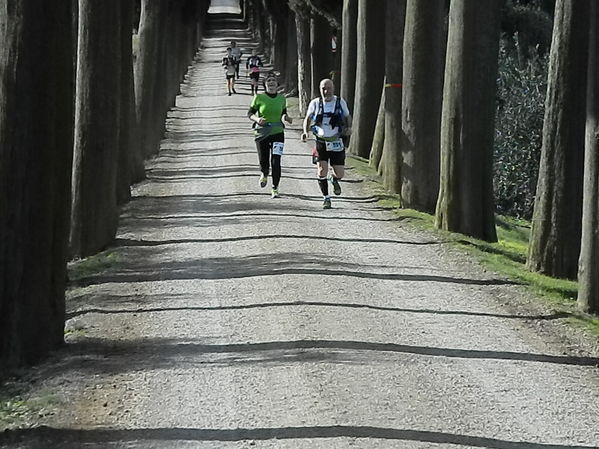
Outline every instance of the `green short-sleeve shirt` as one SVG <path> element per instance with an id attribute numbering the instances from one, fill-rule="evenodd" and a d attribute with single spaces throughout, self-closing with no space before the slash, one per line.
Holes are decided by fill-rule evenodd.
<path id="1" fill-rule="evenodd" d="M 284 131 L 284 127 L 281 121 L 281 119 L 283 112 L 286 108 L 286 98 L 280 94 L 273 98 L 263 92 L 255 96 L 252 101 L 250 107 L 258 111 L 258 115 L 268 122 L 272 124 L 269 134 L 277 134 Z"/>

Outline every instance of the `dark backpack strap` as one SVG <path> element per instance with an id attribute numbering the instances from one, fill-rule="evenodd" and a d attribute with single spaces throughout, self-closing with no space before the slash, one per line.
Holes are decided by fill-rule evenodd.
<path id="1" fill-rule="evenodd" d="M 322 123 L 324 115 L 324 105 L 322 99 L 322 97 L 319 97 L 319 101 L 317 113 L 314 121 L 316 125 L 320 126 Z"/>

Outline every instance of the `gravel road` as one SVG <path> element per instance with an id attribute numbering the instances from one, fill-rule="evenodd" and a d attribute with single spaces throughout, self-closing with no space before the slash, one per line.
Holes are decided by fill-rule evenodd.
<path id="1" fill-rule="evenodd" d="M 279 448 L 310 449 L 373 448 L 496 448 L 500 449 L 589 448 L 599 445 L 599 361 L 596 341 L 584 347 L 562 337 L 563 319 L 549 311 L 535 311 L 519 287 L 483 268 L 437 239 L 409 227 L 378 205 L 351 169 L 340 197 L 333 197 L 333 209 L 323 211 L 308 146 L 299 142 L 299 117 L 287 134 L 280 199 L 270 199 L 269 190 L 258 187 L 259 169 L 246 111 L 251 98 L 247 78 L 240 79 L 237 95 L 227 96 L 220 59 L 231 37 L 245 50 L 254 44 L 245 32 L 231 28 L 206 37 L 167 122 L 168 131 L 158 157 L 148 163 L 148 180 L 135 187 L 133 200 L 122 212 L 120 231 L 105 271 L 81 279 L 69 293 L 67 346 L 34 371 L 34 394 L 52 396 L 59 405 L 34 426 L 0 433 L 0 445 L 9 448 Z"/>

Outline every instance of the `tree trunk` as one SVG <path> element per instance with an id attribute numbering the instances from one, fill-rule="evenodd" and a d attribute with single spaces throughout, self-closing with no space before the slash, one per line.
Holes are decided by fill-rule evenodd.
<path id="1" fill-rule="evenodd" d="M 264 9 L 269 20 L 269 26 L 271 38 L 270 42 L 271 52 L 271 65 L 280 71 L 283 71 L 286 60 L 288 29 L 288 14 L 289 8 L 287 2 L 278 0 L 263 0 Z"/>
<path id="2" fill-rule="evenodd" d="M 270 60 L 271 56 L 271 48 L 268 44 L 268 36 L 265 31 L 266 28 L 265 23 L 264 10 L 263 12 L 262 2 L 254 2 L 253 13 L 253 25 L 255 37 L 259 43 L 260 47 L 268 60 Z"/>
<path id="3" fill-rule="evenodd" d="M 275 45 L 276 45 L 274 37 L 276 24 L 276 21 L 272 7 L 275 0 L 260 0 L 261 17 L 264 21 L 264 32 L 262 36 L 261 42 L 264 47 L 264 52 L 274 67 L 275 64 L 276 54 Z"/>
<path id="4" fill-rule="evenodd" d="M 139 151 L 135 149 L 133 139 L 135 122 L 129 112 L 134 109 L 133 73 L 132 40 L 133 0 L 121 0 L 120 7 L 121 25 L 120 29 L 121 73 L 120 119 L 119 134 L 120 142 L 118 152 L 117 189 L 117 204 L 123 204 L 130 200 L 130 186 L 132 182 L 134 164 L 137 164 L 137 170 L 143 169 L 143 160 Z"/>
<path id="5" fill-rule="evenodd" d="M 289 19 L 288 8 L 280 8 L 280 9 L 276 24 L 275 33 L 275 63 L 281 72 L 284 72 L 287 59 L 288 38 L 290 33 L 288 31 L 289 26 L 288 19 Z M 287 4 L 282 2 L 281 5 L 285 5 Z"/>
<path id="6" fill-rule="evenodd" d="M 128 155 L 129 176 L 127 189 L 129 192 L 129 185 L 139 182 L 145 178 L 145 174 L 144 159 L 141 144 L 141 137 L 138 118 L 136 112 L 135 93 L 134 70 L 134 57 L 132 49 L 132 36 L 134 25 L 134 14 L 133 5 L 130 0 L 122 1 L 123 13 L 122 11 L 122 18 L 124 25 L 122 28 L 123 32 L 122 39 L 121 86 L 122 90 L 121 117 L 121 141 L 124 146 L 125 142 L 123 139 L 128 139 L 128 144 L 125 148 Z"/>
<path id="7" fill-rule="evenodd" d="M 155 87 L 158 81 L 157 68 L 160 52 L 160 26 L 165 10 L 165 0 L 142 0 L 142 6 L 139 30 L 139 53 L 136 60 L 135 73 L 135 87 L 137 116 L 140 126 L 142 151 L 145 157 L 157 152 L 159 142 L 155 142 L 155 133 L 153 127 L 155 123 L 154 117 L 156 113 L 155 108 Z"/>
<path id="8" fill-rule="evenodd" d="M 297 38 L 297 31 L 295 26 L 291 26 L 291 24 L 295 25 L 295 13 L 289 8 L 288 27 L 288 33 L 287 42 L 288 46 L 286 54 L 287 54 L 287 59 L 285 69 L 285 92 L 289 95 L 298 95 L 298 90 L 297 86 L 298 80 L 298 61 Z"/>
<path id="9" fill-rule="evenodd" d="M 440 190 L 437 204 L 435 225 L 439 228 L 464 234 L 487 241 L 496 241 L 492 184 L 493 180 L 492 171 L 496 85 L 498 62 L 499 34 L 502 0 L 452 0 L 450 7 L 448 46 L 446 60 L 441 132 L 441 155 Z"/>
<path id="10" fill-rule="evenodd" d="M 354 108 L 354 102 L 356 75 L 357 30 L 357 8 L 358 0 L 343 0 L 343 15 L 341 59 L 341 81 L 340 92 L 342 97 L 346 100 L 349 110 L 353 112 Z"/>
<path id="11" fill-rule="evenodd" d="M 79 0 L 79 25 L 75 137 L 74 150 L 72 224 L 70 240 L 72 255 L 84 258 L 100 251 L 112 241 L 116 233 L 118 218 L 116 187 L 116 177 L 119 140 L 121 90 L 120 11 L 119 0 L 105 0 L 100 3 L 94 0 Z"/>
<path id="12" fill-rule="evenodd" d="M 310 19 L 302 12 L 296 9 L 297 46 L 298 48 L 298 89 L 300 114 L 305 115 L 309 103 L 311 99 L 312 88 L 311 87 L 311 67 L 310 44 Z"/>
<path id="13" fill-rule="evenodd" d="M 582 186 L 584 151 L 585 97 L 586 71 L 580 69 L 587 64 L 589 4 L 587 0 L 558 0 L 555 13 L 553 37 L 550 54 L 549 73 L 545 110 L 541 155 L 527 264 L 530 270 L 556 277 L 575 279 L 580 249 L 582 209 Z"/>
<path id="14" fill-rule="evenodd" d="M 599 71 L 599 6 L 598 2 L 592 2 L 590 15 L 591 25 L 589 52 L 587 103 L 587 108 L 583 196 L 581 252 L 579 261 L 578 280 L 579 284 L 578 295 L 578 308 L 585 312 L 599 314 L 599 81 L 596 76 Z"/>
<path id="15" fill-rule="evenodd" d="M 403 54 L 402 139 L 401 145 L 402 159 L 401 175 L 402 179 L 401 196 L 402 207 L 410 208 L 429 213 L 434 213 L 439 191 L 439 169 L 440 135 L 443 80 L 445 35 L 444 31 L 445 7 L 442 1 L 431 2 L 414 0 L 407 0 Z"/>
<path id="16" fill-rule="evenodd" d="M 342 39 L 337 37 L 341 33 L 341 29 L 336 29 L 336 28 L 332 30 L 334 34 L 334 38 L 336 47 L 332 52 L 332 58 L 333 72 L 331 78 L 335 84 L 341 88 L 341 63 L 342 43 Z"/>
<path id="17" fill-rule="evenodd" d="M 381 97 L 375 130 L 373 141 L 369 157 L 369 165 L 378 170 L 383 152 L 385 136 L 385 86 L 385 80 L 383 84 Z"/>
<path id="18" fill-rule="evenodd" d="M 13 367 L 34 362 L 50 350 L 62 344 L 65 313 L 64 294 L 65 290 L 73 130 L 73 59 L 71 2 L 50 2 L 42 0 L 0 0 L 0 126 L 0 372 L 5 373 Z"/>
<path id="19" fill-rule="evenodd" d="M 355 105 L 353 131 L 349 151 L 353 154 L 365 158 L 369 156 L 380 100 L 378 93 L 378 88 L 373 92 L 372 86 L 378 86 L 382 84 L 385 73 L 385 19 L 386 7 L 381 3 L 365 0 L 358 0 L 357 43 L 357 61 L 356 84 L 354 101 Z"/>
<path id="20" fill-rule="evenodd" d="M 318 14 L 313 14 L 310 22 L 311 58 L 311 72 L 312 98 L 316 97 L 320 95 L 319 85 L 321 80 L 326 79 L 331 77 L 331 72 L 333 68 L 332 62 L 331 43 L 331 29 L 329 24 L 325 18 Z"/>
<path id="21" fill-rule="evenodd" d="M 387 0 L 388 11 L 395 11 L 395 14 L 387 14 L 386 31 L 386 58 L 385 75 L 387 87 L 385 91 L 384 101 L 385 117 L 385 138 L 382 157 L 379 166 L 379 172 L 382 177 L 385 188 L 394 193 L 399 193 L 401 186 L 401 153 L 400 148 L 402 129 L 401 113 L 402 109 L 402 90 L 401 86 L 403 74 L 403 50 L 406 4 L 406 0 Z"/>

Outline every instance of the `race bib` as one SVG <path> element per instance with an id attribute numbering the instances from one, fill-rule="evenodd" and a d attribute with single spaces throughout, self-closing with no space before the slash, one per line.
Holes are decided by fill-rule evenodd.
<path id="1" fill-rule="evenodd" d="M 344 149 L 343 141 L 340 138 L 339 140 L 333 141 L 326 141 L 326 147 L 327 151 L 336 152 L 343 151 Z"/>
<path id="2" fill-rule="evenodd" d="M 273 154 L 282 156 L 283 154 L 284 147 L 284 143 L 282 142 L 274 142 L 272 146 L 272 152 Z"/>

